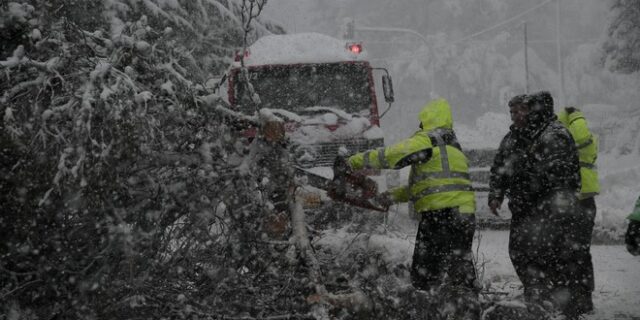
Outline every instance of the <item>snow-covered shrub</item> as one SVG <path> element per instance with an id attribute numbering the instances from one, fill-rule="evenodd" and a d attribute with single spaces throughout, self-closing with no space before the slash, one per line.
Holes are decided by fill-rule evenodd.
<path id="1" fill-rule="evenodd" d="M 603 44 L 604 58 L 606 66 L 614 72 L 629 73 L 637 72 L 640 68 L 639 66 L 640 58 L 638 55 L 638 33 L 637 31 L 640 26 L 640 4 L 636 1 L 612 0 L 609 2 L 611 10 L 610 19 L 606 40 Z"/>
<path id="2" fill-rule="evenodd" d="M 111 0 L 101 1 L 33 0 L 3 3 L 0 9 L 0 116 L 0 306 L 4 314 L 32 314 L 73 318 L 77 317 L 124 318 L 137 316 L 156 317 L 184 317 L 202 314 L 236 314 L 265 308 L 274 298 L 261 304 L 241 293 L 255 294 L 254 280 L 274 279 L 274 260 L 286 262 L 280 243 L 270 244 L 264 241 L 262 222 L 269 202 L 256 196 L 262 192 L 259 183 L 265 171 L 241 170 L 247 147 L 240 142 L 212 106 L 215 101 L 201 84 L 225 71 L 234 50 L 242 46 L 241 9 L 236 2 L 212 0 Z M 264 281 L 264 287 L 275 288 L 277 280 Z M 256 22 L 258 32 L 265 32 L 265 25 Z"/>
<path id="3" fill-rule="evenodd" d="M 336 263 L 337 253 L 312 247 L 311 239 L 319 235 L 310 233 L 299 201 L 291 202 L 294 192 L 284 146 L 256 139 L 249 145 L 240 140 L 224 114 L 219 112 L 222 101 L 203 84 L 209 79 L 218 77 L 226 69 L 235 50 L 243 46 L 243 5 L 259 1 L 187 0 L 27 0 L 3 3 L 0 9 L 0 230 L 0 310 L 11 318 L 27 317 L 90 318 L 250 318 L 295 319 L 338 317 L 345 318 L 406 318 L 407 313 L 419 314 L 433 306 L 418 304 L 425 299 L 407 285 L 407 269 L 381 258 L 379 250 L 347 249 L 340 252 L 343 261 Z M 279 28 L 258 22 L 253 24 L 259 33 Z"/>

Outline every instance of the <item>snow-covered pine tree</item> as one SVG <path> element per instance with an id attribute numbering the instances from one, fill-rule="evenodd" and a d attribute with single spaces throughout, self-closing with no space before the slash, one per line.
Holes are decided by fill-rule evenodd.
<path id="1" fill-rule="evenodd" d="M 623 96 L 632 101 L 637 94 L 636 88 L 638 80 L 637 73 L 640 69 L 640 0 L 610 0 L 611 15 L 606 38 L 602 46 L 603 52 L 602 59 L 606 68 L 615 73 L 628 74 L 617 79 L 620 83 L 611 90 L 618 96 Z M 620 128 L 616 130 L 615 136 L 608 137 L 613 143 L 613 153 L 620 155 L 640 153 L 640 145 L 637 140 L 640 134 L 637 124 L 640 117 L 640 109 L 635 105 L 630 105 L 620 119 L 609 119 L 605 122 L 605 126 Z"/>
<path id="2" fill-rule="evenodd" d="M 238 115 L 225 108 L 218 94 L 210 92 L 208 79 L 219 77 L 229 65 L 233 54 L 261 33 L 282 31 L 276 26 L 249 19 L 258 0 L 233 1 L 215 0 L 27 0 L 3 3 L 0 12 L 1 123 L 0 144 L 0 310 L 10 317 L 106 318 L 212 318 L 245 319 L 374 318 L 405 319 L 438 313 L 436 299 L 428 303 L 409 286 L 407 267 L 385 260 L 380 253 L 369 249 L 369 235 L 356 235 L 338 248 L 311 244 L 319 237 L 308 225 L 291 181 L 286 152 L 279 142 L 256 139 L 250 145 L 237 137 L 237 119 L 261 123 L 267 114 Z M 282 199 L 291 207 L 282 210 Z"/>
<path id="3" fill-rule="evenodd" d="M 607 34 L 607 38 L 603 46 L 604 53 L 605 65 L 611 70 L 615 72 L 626 73 L 632 73 L 640 70 L 640 1 L 636 0 L 610 0 L 611 6 L 611 18 Z"/>
<path id="4" fill-rule="evenodd" d="M 34 0 L 2 3 L 0 14 L 0 50 L 2 123 L 0 133 L 0 257 L 0 309 L 8 315 L 111 318 L 146 317 L 201 317 L 231 314 L 260 314 L 294 309 L 295 304 L 282 298 L 282 309 L 272 302 L 282 296 L 258 294 L 263 287 L 286 294 L 297 286 L 278 287 L 290 273 L 276 274 L 274 260 L 286 262 L 271 245 L 261 240 L 263 218 L 269 202 L 260 197 L 264 171 L 253 171 L 246 162 L 248 148 L 239 141 L 219 109 L 221 103 L 208 90 L 206 80 L 224 73 L 235 50 L 243 46 L 242 3 L 213 0 L 50 1 Z M 281 29 L 255 20 L 249 37 Z M 298 293 L 293 299 L 303 300 Z"/>

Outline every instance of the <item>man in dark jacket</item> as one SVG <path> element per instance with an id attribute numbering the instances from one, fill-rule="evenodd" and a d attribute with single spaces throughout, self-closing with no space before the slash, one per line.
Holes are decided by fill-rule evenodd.
<path id="1" fill-rule="evenodd" d="M 534 223 L 537 227 L 532 242 L 540 245 L 531 254 L 536 256 L 543 277 L 539 282 L 543 285 L 541 289 L 543 295 L 549 294 L 558 307 L 571 319 L 586 311 L 579 308 L 579 304 L 574 303 L 576 280 L 574 275 L 579 268 L 577 264 L 578 258 L 582 251 L 580 245 L 590 240 L 584 239 L 585 233 L 573 232 L 576 225 L 588 219 L 579 208 L 578 197 L 581 188 L 578 152 L 570 132 L 557 120 L 553 110 L 553 99 L 548 92 L 543 91 L 530 96 L 526 101 L 530 109 L 527 119 L 526 134 L 531 141 L 526 153 L 525 170 L 529 173 L 531 190 L 534 195 Z"/>
<path id="2" fill-rule="evenodd" d="M 515 270 L 524 287 L 524 292 L 527 299 L 531 297 L 536 275 L 528 273 L 528 268 L 531 263 L 530 258 L 531 249 L 527 247 L 530 238 L 529 231 L 530 224 L 528 221 L 532 215 L 534 203 L 533 195 L 529 187 L 528 174 L 523 170 L 526 159 L 526 150 L 531 143 L 525 134 L 526 120 L 529 108 L 525 101 L 527 95 L 519 95 L 512 98 L 508 103 L 513 124 L 501 143 L 491 168 L 489 200 L 489 207 L 493 214 L 498 215 L 497 211 L 506 196 L 509 200 L 509 208 L 512 214 L 509 242 L 509 255 Z"/>
<path id="3" fill-rule="evenodd" d="M 570 318 L 581 312 L 571 309 L 571 270 L 575 268 L 575 243 L 582 243 L 571 231 L 573 225 L 580 220 L 580 212 L 577 208 L 577 195 L 580 189 L 579 161 L 575 143 L 568 130 L 557 121 L 553 109 L 553 100 L 549 92 L 540 92 L 523 98 L 521 103 L 526 105 L 526 124 L 514 125 L 511 131 L 504 140 L 492 167 L 491 190 L 489 199 L 492 210 L 497 207 L 502 200 L 501 195 L 508 195 L 510 202 L 509 206 L 513 214 L 510 241 L 510 255 L 519 277 L 523 283 L 526 299 L 530 301 L 553 300 Z"/>

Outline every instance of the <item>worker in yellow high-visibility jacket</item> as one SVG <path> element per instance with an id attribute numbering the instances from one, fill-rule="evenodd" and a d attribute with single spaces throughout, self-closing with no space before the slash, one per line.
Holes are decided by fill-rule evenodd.
<path id="1" fill-rule="evenodd" d="M 444 99 L 437 99 L 427 104 L 419 114 L 420 128 L 413 136 L 393 145 L 356 154 L 347 159 L 347 164 L 354 170 L 370 168 L 379 169 L 399 169 L 407 166 L 411 167 L 409 185 L 389 190 L 386 195 L 394 202 L 412 202 L 416 212 L 421 216 L 413 256 L 411 275 L 413 285 L 418 289 L 427 290 L 441 285 L 447 275 L 451 285 L 461 288 L 467 288 L 474 292 L 476 277 L 472 257 L 471 247 L 475 226 L 475 198 L 468 172 L 468 162 L 460 147 L 453 129 L 453 123 L 449 103 Z"/>
<path id="2" fill-rule="evenodd" d="M 572 303 L 583 312 L 588 312 L 593 309 L 592 294 L 595 285 L 592 258 L 590 252 L 590 246 L 596 212 L 595 196 L 599 193 L 599 183 L 596 163 L 598 150 L 598 141 L 596 136 L 590 131 L 584 114 L 575 107 L 566 107 L 557 114 L 559 120 L 570 132 L 575 142 L 579 154 L 581 186 L 579 197 L 579 206 L 585 221 L 579 221 L 574 231 L 579 237 L 581 243 L 577 244 L 580 246 L 577 264 L 579 270 L 572 271 L 574 278 L 572 287 Z"/>
<path id="3" fill-rule="evenodd" d="M 636 256 L 640 255 L 640 196 L 636 202 L 633 212 L 628 216 L 629 222 L 625 236 L 625 242 L 628 250 L 631 254 Z"/>

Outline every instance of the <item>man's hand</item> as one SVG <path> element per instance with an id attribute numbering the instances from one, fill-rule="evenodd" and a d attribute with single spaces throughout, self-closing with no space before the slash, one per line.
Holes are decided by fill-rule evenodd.
<path id="1" fill-rule="evenodd" d="M 334 179 L 337 177 L 342 177 L 346 175 L 351 169 L 349 164 L 346 158 L 342 156 L 337 156 L 335 160 L 334 161 L 333 167 Z"/>
<path id="2" fill-rule="evenodd" d="M 625 242 L 628 250 L 632 255 L 636 256 L 640 255 L 640 221 L 630 220 L 625 237 Z"/>
<path id="3" fill-rule="evenodd" d="M 336 195 L 344 196 L 347 191 L 346 181 L 346 177 L 351 170 L 351 169 L 345 157 L 338 155 L 334 161 L 333 168 L 333 180 L 331 184 L 331 192 Z"/>
<path id="4" fill-rule="evenodd" d="M 489 207 L 491 211 L 495 216 L 500 217 L 500 216 L 498 213 L 498 209 L 502 208 L 501 207 L 502 201 L 495 199 L 494 199 L 489 202 Z"/>

